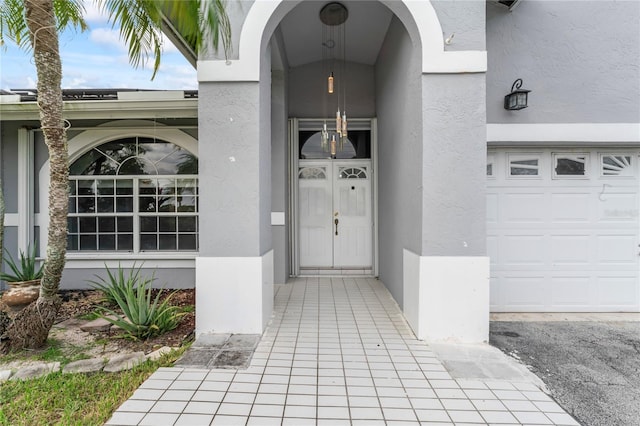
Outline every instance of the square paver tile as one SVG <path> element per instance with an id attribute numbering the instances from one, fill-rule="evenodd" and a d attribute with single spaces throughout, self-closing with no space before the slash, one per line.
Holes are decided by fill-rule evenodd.
<path id="1" fill-rule="evenodd" d="M 515 424 L 519 422 L 511 413 L 504 411 L 485 411 L 481 410 L 480 413 L 486 422 L 490 424 Z"/>
<path id="2" fill-rule="evenodd" d="M 183 411 L 183 413 L 196 414 L 211 414 L 211 415 L 215 414 L 220 404 L 216 402 L 208 402 L 194 401 L 190 401 L 186 406 Z"/>
<path id="3" fill-rule="evenodd" d="M 107 422 L 106 425 L 115 425 L 124 426 L 137 425 L 142 419 L 146 414 L 146 412 L 132 412 L 116 411 L 112 416 Z"/>
<path id="4" fill-rule="evenodd" d="M 383 417 L 382 409 L 378 407 L 372 406 L 374 407 L 354 407 L 350 408 L 351 418 L 355 420 L 360 419 L 382 419 Z"/>
<path id="5" fill-rule="evenodd" d="M 178 418 L 174 425 L 175 426 L 209 426 L 211 423 L 214 417 L 213 415 L 205 414 L 200 414 L 182 413 Z"/>
<path id="6" fill-rule="evenodd" d="M 231 403 L 221 403 L 216 414 L 219 415 L 243 416 L 247 417 L 251 410 L 252 406 L 251 404 Z"/>
<path id="7" fill-rule="evenodd" d="M 520 422 L 524 424 L 535 424 L 539 425 L 554 424 L 545 414 L 538 412 L 511 412 L 518 420 Z"/>
<path id="8" fill-rule="evenodd" d="M 342 407 L 329 406 L 331 407 L 323 406 L 317 406 L 317 415 L 318 419 L 349 419 L 349 410 L 346 406 Z"/>
<path id="9" fill-rule="evenodd" d="M 450 417 L 456 424 L 461 423 L 484 423 L 484 421 L 480 414 L 476 411 L 447 410 L 447 412 Z"/>
<path id="10" fill-rule="evenodd" d="M 251 410 L 250 417 L 282 417 L 284 412 L 284 405 L 272 405 L 254 404 Z"/>
<path id="11" fill-rule="evenodd" d="M 316 406 L 286 405 L 284 413 L 285 417 L 306 418 L 311 418 L 316 419 Z"/>
<path id="12" fill-rule="evenodd" d="M 133 412 L 140 412 L 147 413 L 156 402 L 151 400 L 137 400 L 129 399 L 122 404 L 118 409 L 118 411 Z"/>
<path id="13" fill-rule="evenodd" d="M 150 426 L 172 426 L 176 421 L 179 416 L 179 413 L 149 413 L 140 421 L 139 425 Z"/>

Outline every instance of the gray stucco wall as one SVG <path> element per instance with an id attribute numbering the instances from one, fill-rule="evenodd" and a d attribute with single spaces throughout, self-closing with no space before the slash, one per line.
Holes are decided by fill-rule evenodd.
<path id="1" fill-rule="evenodd" d="M 486 43 L 485 38 L 485 0 L 479 0 L 456 1 L 446 0 L 432 0 L 431 2 L 438 17 L 443 33 L 443 40 L 453 35 L 450 45 L 445 45 L 445 50 L 485 50 Z"/>
<path id="2" fill-rule="evenodd" d="M 271 198 L 272 212 L 288 212 L 287 204 L 288 200 L 288 155 L 287 106 L 286 73 L 282 71 L 272 71 L 271 128 Z M 272 225 L 272 240 L 274 252 L 274 283 L 285 283 L 288 277 L 289 265 L 288 230 L 288 218 L 285 216 L 285 225 Z"/>
<path id="3" fill-rule="evenodd" d="M 2 150 L 2 160 L 1 169 L 5 202 L 5 209 L 6 213 L 17 213 L 18 205 L 18 137 L 18 125 L 13 123 L 2 123 L 0 146 Z"/>
<path id="4" fill-rule="evenodd" d="M 485 73 L 471 74 L 426 74 L 422 76 L 422 119 L 424 127 L 424 140 L 422 182 L 423 187 L 422 206 L 423 217 L 422 234 L 422 256 L 484 256 L 486 252 L 486 194 L 486 119 L 484 110 L 485 96 Z"/>
<path id="5" fill-rule="evenodd" d="M 200 257 L 259 256 L 263 254 L 261 244 L 261 221 L 262 207 L 260 199 L 262 168 L 271 166 L 263 164 L 265 160 L 259 144 L 262 128 L 260 111 L 261 101 L 260 84 L 256 82 L 240 82 L 236 83 L 200 83 L 199 88 L 199 149 L 200 203 L 201 218 L 200 225 Z M 269 204 L 272 196 L 268 193 Z"/>
<path id="6" fill-rule="evenodd" d="M 176 289 L 193 288 L 195 283 L 195 268 L 172 268 L 164 269 L 142 268 L 140 274 L 141 276 L 150 278 L 155 275 L 153 287 L 157 288 Z M 61 289 L 82 289 L 91 288 L 90 280 L 97 280 L 96 275 L 107 279 L 107 273 L 105 268 L 93 269 L 74 269 L 66 268 L 63 273 L 61 284 Z M 117 268 L 111 268 L 112 274 Z M 128 273 L 129 269 L 125 269 L 125 273 Z"/>
<path id="7" fill-rule="evenodd" d="M 271 85 L 271 49 L 269 47 L 264 54 L 262 61 L 260 83 L 260 120 L 259 139 L 257 140 L 259 151 L 259 209 L 259 253 L 261 255 L 272 249 L 271 202 L 271 175 L 272 177 L 271 162 L 271 126 L 272 122 L 271 107 L 272 98 Z"/>
<path id="8" fill-rule="evenodd" d="M 422 130 L 421 103 L 420 56 L 412 45 L 408 34 L 398 19 L 394 18 L 391 23 L 376 65 L 376 78 L 378 130 L 378 152 L 379 158 L 378 171 L 379 193 L 378 203 L 379 211 L 379 275 L 398 303 L 402 306 L 403 300 L 403 249 L 405 248 L 419 254 L 421 250 L 422 180 Z"/>
<path id="9" fill-rule="evenodd" d="M 327 76 L 320 61 L 289 69 L 289 112 L 291 117 L 306 118 L 318 118 L 335 114 L 337 100 L 331 99 L 325 106 L 319 100 L 326 99 L 326 93 Z M 357 102 L 349 101 L 348 117 L 354 117 L 369 118 L 375 115 L 376 98 L 374 67 L 350 62 L 347 65 L 347 100 L 357 100 Z M 336 81 L 340 81 L 341 77 L 336 69 L 335 73 Z M 335 98 L 338 93 L 333 93 Z"/>
<path id="10" fill-rule="evenodd" d="M 487 37 L 488 53 L 487 94 L 488 123 L 627 122 L 640 122 L 640 1 L 523 1 L 513 12 L 487 2 Z M 532 91 L 529 96 L 529 108 L 514 112 L 503 110 L 503 99 L 516 78 L 523 78 L 523 87 Z"/>

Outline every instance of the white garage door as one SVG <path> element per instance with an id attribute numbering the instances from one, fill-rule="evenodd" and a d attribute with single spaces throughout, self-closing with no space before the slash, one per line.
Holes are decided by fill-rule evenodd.
<path id="1" fill-rule="evenodd" d="M 592 148 L 580 150 L 537 149 L 533 150 L 500 149 L 489 150 L 487 168 L 488 181 L 487 196 L 487 245 L 492 264 L 491 293 L 491 307 L 493 312 L 538 311 L 640 311 L 640 284 L 638 274 L 640 256 L 638 180 L 639 150 L 616 151 Z"/>

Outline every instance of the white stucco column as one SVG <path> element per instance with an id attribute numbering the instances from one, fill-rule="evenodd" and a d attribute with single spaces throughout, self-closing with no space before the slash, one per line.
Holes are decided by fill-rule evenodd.
<path id="1" fill-rule="evenodd" d="M 404 314 L 418 339 L 434 342 L 448 341 L 452 342 L 475 343 L 487 342 L 489 335 L 489 283 L 490 273 L 488 257 L 480 256 L 467 257 L 459 256 L 420 256 L 405 249 L 403 255 L 403 264 Z"/>

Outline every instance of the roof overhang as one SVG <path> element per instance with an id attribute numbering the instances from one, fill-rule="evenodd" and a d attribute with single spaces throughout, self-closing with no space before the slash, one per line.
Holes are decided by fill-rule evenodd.
<path id="1" fill-rule="evenodd" d="M 198 98 L 184 98 L 184 93 L 179 91 L 150 91 L 148 92 L 118 92 L 118 99 L 98 100 L 83 100 L 65 101 L 63 113 L 65 119 L 142 119 L 175 118 L 198 118 Z M 0 103 L 2 112 L 1 121 L 39 120 L 39 110 L 36 101 L 18 101 L 14 95 L 0 95 Z"/>

